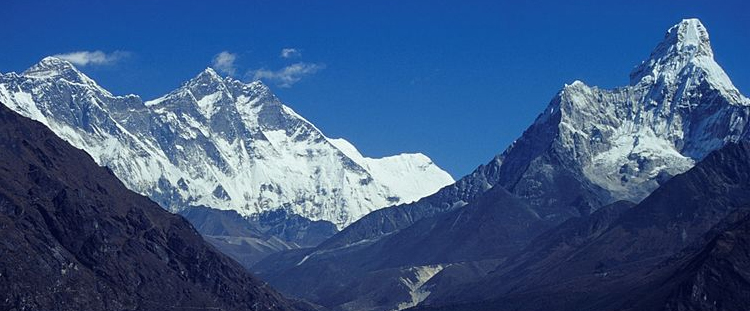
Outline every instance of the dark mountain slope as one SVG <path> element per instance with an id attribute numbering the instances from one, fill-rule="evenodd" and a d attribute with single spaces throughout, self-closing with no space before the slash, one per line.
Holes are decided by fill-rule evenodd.
<path id="1" fill-rule="evenodd" d="M 515 197 L 502 187 L 497 186 L 488 191 L 473 203 L 452 212 L 423 220 L 381 241 L 383 251 L 378 259 L 384 261 L 383 266 L 421 265 L 503 258 L 523 248 L 532 238 L 546 229 L 550 224 L 546 223 L 523 201 Z"/>
<path id="2" fill-rule="evenodd" d="M 750 231 L 750 208 L 743 208 L 731 214 L 700 239 L 676 255 L 660 264 L 643 277 L 642 285 L 623 295 L 611 309 L 634 311 L 667 310 L 671 311 L 726 310 L 746 310 L 750 300 Z"/>
<path id="3" fill-rule="evenodd" d="M 209 246 L 186 220 L 166 211 L 145 197 L 130 191 L 107 169 L 99 167 L 84 151 L 72 147 L 40 123 L 24 118 L 0 104 L 0 229 L 0 309 L 9 310 L 290 310 L 289 303 L 265 284 L 253 277 L 238 264 Z"/>
<path id="4" fill-rule="evenodd" d="M 686 257 L 691 260 L 680 267 L 676 272 L 669 276 L 664 284 L 660 284 L 651 292 L 658 292 L 657 289 L 671 289 L 663 306 L 663 310 L 686 311 L 717 310 L 746 310 L 750 304 L 750 216 L 745 216 L 739 221 L 732 223 L 729 229 L 724 231 L 706 244 L 702 251 L 691 257 Z M 662 305 L 657 303 L 652 305 L 661 309 Z"/>
<path id="5" fill-rule="evenodd" d="M 746 238 L 739 229 L 727 234 L 733 227 L 742 228 L 728 224 L 738 219 L 737 213 L 746 213 L 750 203 L 750 145 L 744 143 L 732 144 L 710 154 L 692 169 L 670 180 L 639 204 L 623 212 L 621 216 L 604 230 L 579 242 L 577 247 L 565 249 L 558 243 L 539 242 L 542 248 L 525 256 L 527 261 L 512 267 L 498 269 L 478 283 L 459 290 L 460 294 L 431 296 L 423 308 L 433 307 L 437 310 L 615 310 L 627 309 L 640 310 L 672 308 L 668 310 L 697 310 L 707 305 L 694 303 L 680 307 L 691 299 L 693 293 L 706 291 L 731 310 L 741 302 L 750 303 L 745 285 L 747 274 L 741 269 L 746 262 L 748 253 L 743 251 Z M 551 232 L 555 232 L 571 224 L 581 230 L 591 226 L 585 222 L 569 221 Z M 553 234 L 544 234 L 543 239 L 552 240 L 559 239 Z M 465 301 L 464 305 L 452 305 L 458 301 Z"/>
<path id="6" fill-rule="evenodd" d="M 342 308 L 352 310 L 370 309 L 375 310 L 387 309 L 390 304 L 408 303 L 417 288 L 410 288 L 415 283 L 423 283 L 429 280 L 430 275 L 454 263 L 467 261 L 498 260 L 514 254 L 539 233 L 550 227 L 551 223 L 541 220 L 525 202 L 518 199 L 502 187 L 494 187 L 473 203 L 450 212 L 422 219 L 409 227 L 376 240 L 355 243 L 330 250 L 326 249 L 317 249 L 311 252 L 284 253 L 270 256 L 256 266 L 261 275 L 276 287 L 289 294 L 307 299 L 331 308 Z"/>
<path id="7" fill-rule="evenodd" d="M 445 304 L 463 301 L 482 300 L 482 297 L 492 296 L 494 289 L 483 284 L 479 286 L 475 283 L 478 279 L 501 275 L 505 278 L 510 271 L 520 274 L 539 269 L 564 260 L 572 250 L 582 246 L 604 233 L 624 212 L 636 204 L 625 201 L 619 201 L 599 209 L 591 215 L 571 219 L 539 235 L 529 243 L 523 250 L 492 268 L 491 271 L 475 271 L 471 268 L 477 263 L 466 263 L 459 265 L 454 265 L 445 269 L 438 275 L 430 281 L 432 292 L 426 303 L 439 304 Z"/>
<path id="8" fill-rule="evenodd" d="M 220 210 L 203 207 L 191 207 L 178 212 L 184 217 L 201 233 L 208 242 L 243 265 L 248 268 L 269 255 L 280 251 L 293 249 L 314 247 L 324 240 L 338 232 L 335 224 L 325 221 L 313 221 L 301 216 L 287 213 L 284 209 L 265 212 L 250 218 L 244 217 L 232 210 Z"/>
<path id="9" fill-rule="evenodd" d="M 437 192 L 416 202 L 383 208 L 370 213 L 345 228 L 340 232 L 321 244 L 319 249 L 331 249 L 366 240 L 376 239 L 380 237 L 407 227 L 422 219 L 446 212 L 465 205 L 473 200 L 496 184 L 499 178 L 498 172 L 502 162 L 502 156 L 497 156 L 485 165 L 481 165 L 471 173 L 452 184 L 441 189 Z"/>

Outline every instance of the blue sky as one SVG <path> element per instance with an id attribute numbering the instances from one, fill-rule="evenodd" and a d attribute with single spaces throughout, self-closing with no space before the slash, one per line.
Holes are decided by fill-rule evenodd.
<path id="1" fill-rule="evenodd" d="M 687 17 L 699 17 L 709 30 L 716 58 L 743 94 L 750 94 L 750 6 L 742 1 L 294 1 L 90 1 L 30 1 L 9 0 L 0 11 L 0 72 L 21 71 L 45 56 L 78 51 L 103 51 L 105 56 L 79 68 L 115 94 L 135 93 L 149 100 L 170 91 L 214 62 L 219 53 L 226 51 L 218 65 L 240 79 L 264 78 L 282 100 L 322 129 L 328 136 L 347 138 L 367 156 L 380 156 L 404 152 L 423 152 L 457 178 L 492 158 L 522 133 L 564 83 L 579 79 L 591 85 L 613 87 L 627 84 L 629 71 L 647 56 L 670 26 Z"/>

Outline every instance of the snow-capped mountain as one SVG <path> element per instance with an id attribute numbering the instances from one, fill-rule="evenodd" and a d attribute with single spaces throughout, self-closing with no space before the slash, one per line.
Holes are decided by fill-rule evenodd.
<path id="1" fill-rule="evenodd" d="M 525 134 L 504 152 L 499 183 L 519 196 L 532 200 L 544 216 L 565 218 L 567 214 L 587 213 L 598 205 L 622 199 L 638 202 L 671 176 L 688 170 L 694 163 L 725 144 L 748 137 L 748 119 L 750 112 L 750 101 L 736 89 L 721 67 L 715 61 L 706 29 L 698 19 L 686 19 L 669 29 L 648 59 L 635 68 L 630 75 L 631 85 L 610 90 L 589 86 L 579 80 L 564 86 Z M 565 195 L 569 190 L 568 178 L 579 181 L 587 194 L 580 197 Z"/>
<path id="2" fill-rule="evenodd" d="M 261 82 L 244 83 L 228 77 L 224 78 L 209 68 L 165 96 L 144 103 L 137 95 L 114 96 L 68 62 L 54 57 L 47 57 L 21 74 L 11 73 L 0 75 L 0 102 L 23 115 L 43 123 L 71 144 L 88 152 L 100 165 L 109 167 L 130 189 L 148 196 L 169 210 L 177 211 L 189 206 L 208 206 L 213 208 L 235 210 L 245 217 L 280 208 L 314 220 L 326 220 L 343 227 L 372 211 L 392 204 L 412 202 L 453 182 L 452 177 L 422 154 L 404 154 L 377 159 L 364 157 L 345 139 L 329 139 L 312 124 L 286 106 Z"/>

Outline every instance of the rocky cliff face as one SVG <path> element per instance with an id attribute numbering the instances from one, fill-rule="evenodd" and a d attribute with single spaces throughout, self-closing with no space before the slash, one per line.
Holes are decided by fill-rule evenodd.
<path id="1" fill-rule="evenodd" d="M 88 152 L 101 165 L 109 167 L 130 189 L 148 196 L 168 210 L 178 211 L 189 206 L 208 206 L 213 208 L 235 210 L 245 217 L 279 209 L 315 220 L 326 220 L 343 227 L 372 211 L 390 205 L 414 201 L 454 181 L 423 154 L 405 154 L 379 159 L 365 158 L 346 140 L 328 138 L 312 124 L 283 104 L 260 81 L 246 84 L 230 78 L 223 78 L 209 68 L 167 95 L 144 103 L 135 95 L 115 96 L 101 87 L 66 61 L 49 57 L 20 74 L 12 73 L 0 75 L 0 101 L 21 114 L 41 122 L 75 146 Z"/>

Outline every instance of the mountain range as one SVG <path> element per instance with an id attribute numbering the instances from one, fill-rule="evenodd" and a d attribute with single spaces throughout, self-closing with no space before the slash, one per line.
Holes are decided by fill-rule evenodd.
<path id="1" fill-rule="evenodd" d="M 565 84 L 519 138 L 485 164 L 456 181 L 420 153 L 375 159 L 364 157 L 347 140 L 326 138 L 317 128 L 282 103 L 260 82 L 243 83 L 208 69 L 167 95 L 145 102 L 135 95 L 114 96 L 67 62 L 50 56 L 23 72 L 0 75 L 0 162 L 0 229 L 5 237 L 0 243 L 0 307 L 11 309 L 86 309 L 361 310 L 746 310 L 750 299 L 750 127 L 750 100 L 741 94 L 715 60 L 707 29 L 698 19 L 684 19 L 669 29 L 647 59 L 632 69 L 629 85 L 606 90 L 577 81 Z M 284 298 L 259 277 L 289 298 Z"/>
<path id="2" fill-rule="evenodd" d="M 698 19 L 686 19 L 670 28 L 648 58 L 631 72 L 629 85 L 609 90 L 590 86 L 578 81 L 566 85 L 553 97 L 548 106 L 511 146 L 471 174 L 419 201 L 378 210 L 357 221 L 315 248 L 282 252 L 271 256 L 252 267 L 265 279 L 285 293 L 340 310 L 382 310 L 403 309 L 420 305 L 444 305 L 450 311 L 451 303 L 489 300 L 507 302 L 497 284 L 516 284 L 509 281 L 513 276 L 492 273 L 505 269 L 505 264 L 524 254 L 543 237 L 570 236 L 574 254 L 587 244 L 580 242 L 612 229 L 609 224 L 646 210 L 667 210 L 654 216 L 673 220 L 702 209 L 689 210 L 677 200 L 672 207 L 665 198 L 656 206 L 642 207 L 666 185 L 684 179 L 683 174 L 721 148 L 747 139 L 750 101 L 739 92 L 715 60 L 706 28 Z M 737 202 L 703 212 L 712 216 L 695 215 L 694 224 L 663 222 L 656 225 L 654 236 L 678 237 L 678 243 L 666 249 L 674 253 L 701 237 L 743 201 L 739 197 Z M 628 236 L 621 232 L 613 235 L 612 248 L 625 248 L 622 257 L 644 257 L 654 260 L 641 266 L 651 267 L 663 258 L 635 253 L 634 239 L 647 244 L 650 236 Z M 564 302 L 575 293 L 563 291 L 548 304 L 537 304 L 542 308 L 560 309 L 582 307 Z M 545 250 L 540 259 L 569 273 L 579 271 L 559 261 L 560 254 Z M 673 197 L 702 191 L 700 186 L 692 185 L 686 190 L 672 192 Z M 527 304 L 508 304 L 508 310 L 536 306 L 530 296 L 517 296 L 532 301 Z M 724 172 L 710 177 L 731 185 L 745 180 L 727 179 Z M 725 192 L 708 192 L 710 201 L 722 202 Z M 608 273 L 610 261 L 603 260 L 596 273 Z M 489 275 L 500 276 L 490 285 L 479 282 Z M 519 276 L 521 284 L 531 289 L 538 285 Z M 640 217 L 641 226 L 649 226 L 655 219 Z M 464 296 L 463 287 L 477 295 Z M 535 270 L 544 271 L 541 278 L 558 271 Z M 569 282 L 562 276 L 551 281 Z M 678 230 L 664 235 L 658 230 Z M 466 287 L 475 281 L 484 286 Z M 739 165 L 728 170 L 741 170 L 744 166 Z M 492 310 L 502 304 L 488 304 Z M 675 240 L 664 240 L 658 247 Z M 533 295 L 552 294 L 539 291 Z M 591 280 L 592 289 L 599 284 Z"/>
<path id="3" fill-rule="evenodd" d="M 223 78 L 210 67 L 169 94 L 144 102 L 137 95 L 115 96 L 66 61 L 55 57 L 47 57 L 20 74 L 10 73 L 0 75 L 0 102 L 22 115 L 43 123 L 68 142 L 90 154 L 100 165 L 108 167 L 132 190 L 147 196 L 168 210 L 177 212 L 190 207 L 205 206 L 222 210 L 233 210 L 246 218 L 281 209 L 292 215 L 299 215 L 314 221 L 326 220 L 342 228 L 373 210 L 395 204 L 412 202 L 453 182 L 451 176 L 422 154 L 404 154 L 376 159 L 363 156 L 346 140 L 328 138 L 315 126 L 284 104 L 261 82 L 244 83 L 228 77 Z"/>

